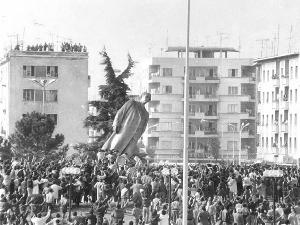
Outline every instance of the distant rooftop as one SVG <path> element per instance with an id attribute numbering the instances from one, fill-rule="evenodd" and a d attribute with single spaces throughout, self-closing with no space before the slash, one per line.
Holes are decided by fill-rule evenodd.
<path id="1" fill-rule="evenodd" d="M 201 46 L 199 47 L 189 47 L 189 51 L 194 52 L 204 51 L 215 52 L 221 52 L 219 51 L 226 52 L 237 52 L 239 51 L 231 47 L 207 47 Z M 182 46 L 170 46 L 172 47 L 167 47 L 166 52 L 184 52 L 186 49 L 186 47 Z"/>
<path id="2" fill-rule="evenodd" d="M 258 63 L 268 61 L 273 61 L 278 59 L 287 58 L 294 58 L 299 56 L 299 53 L 288 53 L 290 54 L 285 54 L 277 56 L 266 57 L 262 58 L 258 58 L 253 61 L 256 63 Z"/>

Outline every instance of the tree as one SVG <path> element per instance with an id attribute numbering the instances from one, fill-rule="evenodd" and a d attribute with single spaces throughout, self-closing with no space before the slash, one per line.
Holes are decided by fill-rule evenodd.
<path id="1" fill-rule="evenodd" d="M 125 83 L 125 79 L 129 78 L 132 75 L 131 70 L 135 64 L 130 55 L 128 53 L 128 64 L 126 68 L 123 72 L 116 76 L 115 70 L 113 68 L 111 60 L 107 53 L 105 49 L 100 53 L 104 60 L 101 64 L 105 66 L 104 67 L 106 81 L 106 85 L 99 85 L 99 94 L 103 101 L 91 101 L 90 105 L 96 108 L 97 112 L 97 115 L 90 115 L 86 118 L 84 123 L 85 127 L 89 127 L 102 132 L 98 140 L 103 145 L 104 141 L 109 137 L 112 132 L 112 124 L 115 116 L 117 112 L 129 99 L 127 94 L 130 89 L 128 85 Z"/>
<path id="2" fill-rule="evenodd" d="M 98 149 L 102 147 L 103 146 L 99 146 L 100 143 L 99 142 L 96 142 L 92 143 L 79 143 L 73 147 L 76 151 L 77 150 L 79 155 L 82 160 L 82 161 L 89 158 L 90 159 L 97 159 L 97 153 Z"/>
<path id="3" fill-rule="evenodd" d="M 11 143 L 7 140 L 0 136 L 0 155 L 2 159 L 7 159 L 12 157 L 13 155 L 13 153 L 11 149 Z"/>
<path id="4" fill-rule="evenodd" d="M 36 156 L 37 157 L 42 157 L 48 155 L 50 155 L 53 151 L 58 149 L 62 145 L 64 141 L 64 135 L 60 134 L 57 134 L 53 137 L 52 137 L 55 127 L 54 121 L 49 117 L 47 115 L 36 112 L 32 112 L 24 115 L 20 120 L 16 122 L 15 128 L 15 132 L 9 137 L 10 142 L 15 151 L 17 155 L 27 154 Z"/>
<path id="5" fill-rule="evenodd" d="M 209 149 L 209 151 L 213 158 L 216 160 L 219 158 L 220 143 L 219 138 L 210 138 L 208 143 Z"/>

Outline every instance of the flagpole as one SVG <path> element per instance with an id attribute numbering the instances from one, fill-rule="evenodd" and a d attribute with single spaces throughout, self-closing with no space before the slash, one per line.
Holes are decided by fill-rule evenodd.
<path id="1" fill-rule="evenodd" d="M 184 84 L 184 135 L 183 156 L 183 219 L 183 224 L 185 225 L 187 224 L 188 202 L 188 147 L 188 131 L 189 117 L 188 119 L 189 111 L 189 44 L 190 22 L 190 0 L 187 0 L 187 20 L 186 53 L 186 58 Z"/>

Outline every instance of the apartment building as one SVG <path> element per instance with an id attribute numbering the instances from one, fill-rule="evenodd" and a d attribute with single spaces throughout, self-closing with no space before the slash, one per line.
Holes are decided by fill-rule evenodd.
<path id="1" fill-rule="evenodd" d="M 259 158 L 264 160 L 282 162 L 286 163 L 293 162 L 300 158 L 300 152 L 296 150 L 299 145 L 299 137 L 300 127 L 297 123 L 298 117 L 300 112 L 300 108 L 298 103 L 300 83 L 298 68 L 299 68 L 299 54 L 296 53 L 266 58 L 256 60 L 257 76 L 257 83 L 258 112 L 257 116 L 258 120 L 258 154 Z"/>
<path id="2" fill-rule="evenodd" d="M 190 162 L 214 157 L 211 155 L 212 142 L 220 141 L 219 159 L 237 162 L 240 154 L 242 160 L 254 159 L 256 155 L 256 146 L 255 139 L 256 119 L 255 115 L 256 106 L 255 99 L 256 95 L 255 72 L 252 59 L 246 59 L 231 56 L 236 54 L 236 50 L 232 48 L 206 47 L 191 47 L 190 52 L 189 89 L 189 143 L 188 148 Z M 183 150 L 183 103 L 185 64 L 184 47 L 168 47 L 166 54 L 176 54 L 171 57 L 152 57 L 152 63 L 149 67 L 149 73 L 148 88 L 152 95 L 152 101 L 148 104 L 150 116 L 146 133 L 147 151 L 157 160 L 181 161 Z"/>
<path id="3" fill-rule="evenodd" d="M 53 119 L 56 125 L 55 132 L 64 134 L 65 138 L 65 144 L 75 144 L 79 142 L 86 142 L 88 137 L 87 129 L 83 127 L 83 120 L 86 118 L 88 110 L 88 53 L 78 52 L 62 52 L 40 51 L 10 51 L 4 59 L 0 63 L 0 135 L 6 138 L 15 131 L 15 122 L 20 120 L 23 114 L 34 111 L 43 112 Z"/>

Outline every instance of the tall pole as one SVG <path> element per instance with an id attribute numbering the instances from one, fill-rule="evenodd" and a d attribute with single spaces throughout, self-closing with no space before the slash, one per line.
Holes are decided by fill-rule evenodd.
<path id="1" fill-rule="evenodd" d="M 233 164 L 235 164 L 235 130 L 234 126 L 232 126 L 233 134 L 233 150 L 232 154 L 233 160 Z"/>
<path id="2" fill-rule="evenodd" d="M 47 86 L 43 85 L 43 91 L 42 95 L 43 93 L 42 106 L 42 114 L 45 114 L 45 93 L 46 89 L 45 91 L 46 87 Z"/>
<path id="3" fill-rule="evenodd" d="M 171 225 L 171 204 L 172 202 L 171 193 L 172 195 L 171 191 L 172 193 L 171 180 L 171 168 L 169 168 L 169 215 L 168 219 L 169 225 Z"/>
<path id="4" fill-rule="evenodd" d="M 187 26 L 186 47 L 186 61 L 185 70 L 184 97 L 184 136 L 183 157 L 183 219 L 183 225 L 187 224 L 187 219 L 188 199 L 188 148 L 187 150 L 188 142 L 188 129 L 189 117 L 188 119 L 189 113 L 189 44 L 190 22 L 190 0 L 187 0 Z"/>
<path id="5" fill-rule="evenodd" d="M 72 204 L 71 200 L 71 196 L 72 186 L 71 188 L 72 184 L 72 178 L 70 174 L 69 180 L 70 178 L 69 185 L 69 214 L 68 219 L 70 222 L 71 218 L 71 208 Z"/>
<path id="6" fill-rule="evenodd" d="M 239 136 L 240 142 L 239 155 L 238 162 L 240 166 L 241 164 L 241 158 L 242 144 L 242 129 L 240 129 Z"/>

